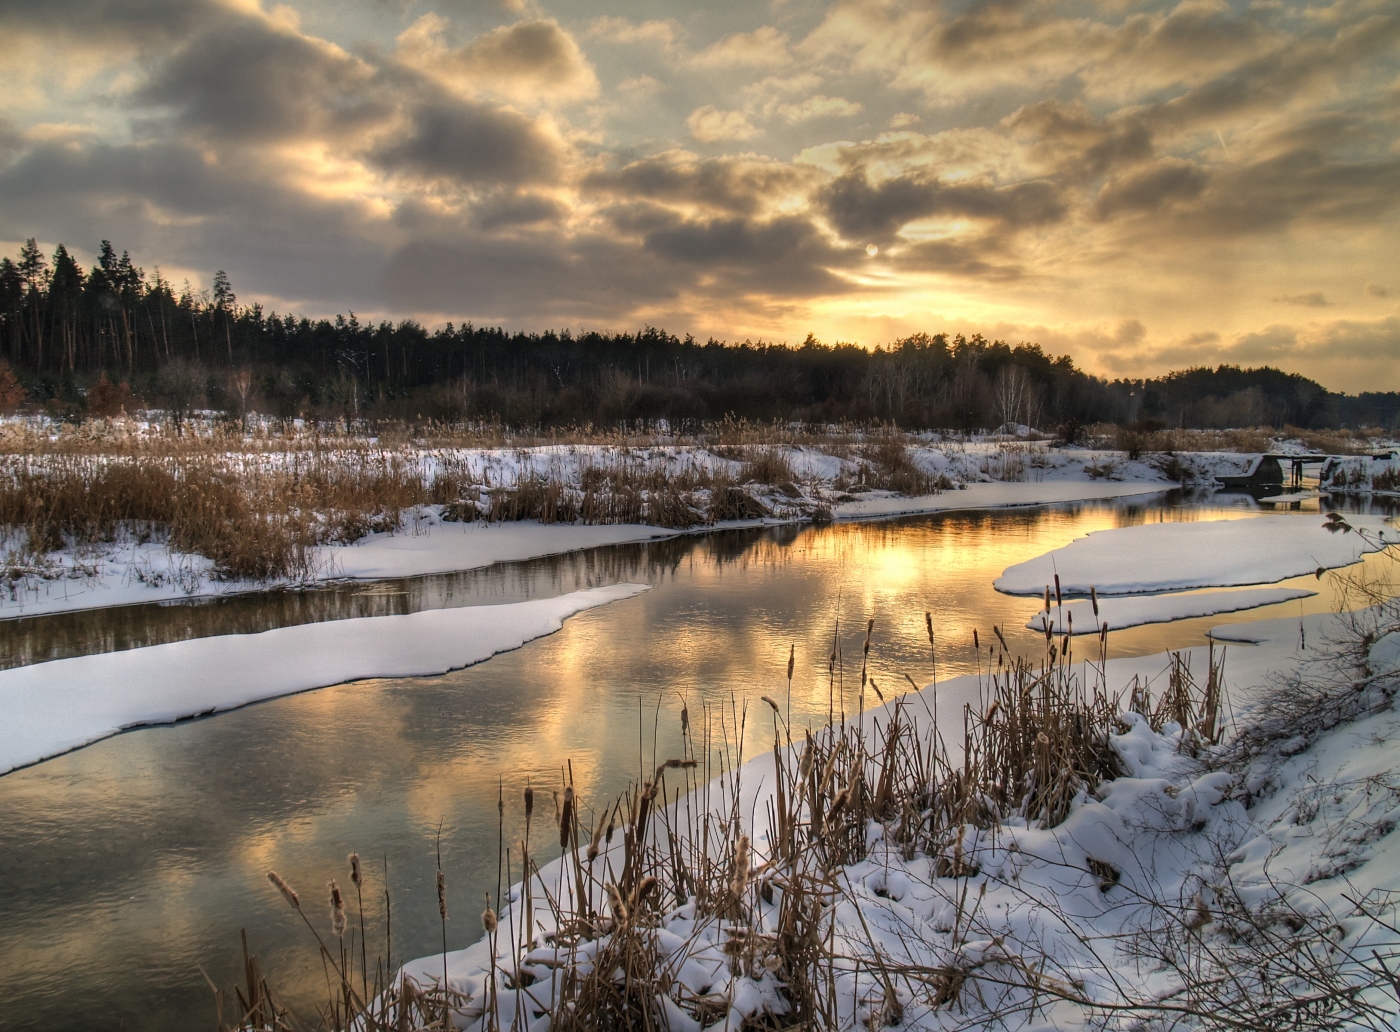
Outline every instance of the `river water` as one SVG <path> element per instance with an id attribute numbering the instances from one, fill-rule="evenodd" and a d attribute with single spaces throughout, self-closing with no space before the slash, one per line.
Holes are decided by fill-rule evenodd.
<path id="1" fill-rule="evenodd" d="M 718 728 L 718 711 L 754 713 L 762 693 L 781 700 L 797 726 L 822 724 L 831 708 L 855 709 L 866 620 L 875 620 L 870 671 L 887 694 L 934 676 L 923 614 L 933 614 L 939 679 L 973 671 L 972 632 L 1001 625 L 1013 647 L 1035 656 L 1042 643 L 1023 627 L 1038 602 L 1000 595 L 990 586 L 1002 569 L 1095 530 L 1147 522 L 1240 517 L 1259 511 L 1248 497 L 1195 499 L 1174 493 L 1134 500 L 985 513 L 954 513 L 884 522 L 722 532 L 507 565 L 456 575 L 27 619 L 0 624 L 0 653 L 8 665 L 212 634 L 249 632 L 297 622 L 515 601 L 616 581 L 646 581 L 653 591 L 570 619 L 561 632 L 467 669 L 436 677 L 367 680 L 286 697 L 206 719 L 134 731 L 0 778 L 0 1029 L 214 1029 L 214 998 L 204 976 L 227 988 L 241 978 L 239 931 L 244 930 L 279 1000 L 311 1025 L 326 985 L 313 938 L 264 878 L 273 867 L 300 890 L 310 919 L 324 926 L 326 880 L 348 885 L 345 856 L 356 849 L 370 870 L 364 902 L 372 952 L 383 952 L 385 867 L 392 901 L 393 961 L 441 950 L 433 858 L 439 842 L 448 886 L 448 948 L 460 948 L 479 938 L 483 896 L 498 883 L 498 793 L 506 800 L 504 842 L 522 834 L 521 791 L 530 782 L 545 813 L 567 763 L 584 806 L 602 806 L 650 763 L 679 749 L 681 710 Z M 1326 610 L 1333 603 L 1325 581 L 1318 597 L 1244 613 L 1115 632 L 1110 655 L 1146 654 L 1199 643 L 1213 624 Z M 772 726 L 751 718 L 743 742 L 748 754 L 771 745 Z M 833 694 L 827 667 L 834 641 L 840 649 L 845 683 Z M 790 646 L 797 657 L 790 698 L 785 673 Z"/>

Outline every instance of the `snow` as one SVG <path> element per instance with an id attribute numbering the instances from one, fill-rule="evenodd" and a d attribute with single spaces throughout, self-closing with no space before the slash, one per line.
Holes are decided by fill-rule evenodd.
<path id="1" fill-rule="evenodd" d="M 1025 625 L 1029 630 L 1043 631 L 1048 627 L 1058 635 L 1076 627 L 1079 634 L 1098 633 L 1101 626 L 1107 624 L 1110 631 L 1137 626 L 1247 610 L 1313 596 L 1318 593 L 1307 589 L 1273 587 L 1200 593 L 1122 596 L 1101 598 L 1097 617 L 1090 600 L 1079 600 L 1052 607 L 1051 611 L 1039 610 Z"/>
<path id="2" fill-rule="evenodd" d="M 0 671 L 0 774 L 63 753 L 128 729 L 226 710 L 274 697 L 359 679 L 439 674 L 483 660 L 559 630 L 567 616 L 648 591 L 648 585 L 618 584 L 518 603 L 433 610 L 407 615 L 359 618 L 288 627 L 247 635 L 226 635 L 56 661 Z"/>
<path id="3" fill-rule="evenodd" d="M 334 546 L 320 550 L 328 577 L 371 579 L 407 577 L 473 569 L 503 562 L 520 561 L 589 548 L 659 539 L 676 535 L 678 531 L 643 525 L 547 525 L 532 521 L 493 524 L 440 522 L 408 532 L 395 534 L 373 534 L 349 546 Z"/>
<path id="4" fill-rule="evenodd" d="M 937 1007 L 897 985 L 904 1028 L 1099 1028 L 1092 1004 L 1152 1006 L 1181 991 L 1180 968 L 1197 956 L 1180 930 L 1196 927 L 1212 958 L 1224 958 L 1244 1002 L 1287 989 L 1263 972 L 1251 937 L 1231 932 L 1231 922 L 1263 920 L 1276 944 L 1292 933 L 1297 950 L 1311 949 L 1318 935 L 1334 936 L 1333 955 L 1356 968 L 1376 951 L 1394 955 L 1400 936 L 1358 912 L 1358 899 L 1383 912 L 1400 884 L 1400 782 L 1394 773 L 1400 716 L 1388 702 L 1350 722 L 1311 731 L 1295 751 L 1258 757 L 1242 776 L 1182 752 L 1183 730 L 1172 722 L 1155 732 L 1141 715 L 1126 711 L 1111 744 L 1127 772 L 1079 800 L 1066 820 L 1054 828 L 1029 827 L 1017 817 L 986 830 L 965 825 L 961 850 L 979 869 L 967 878 L 938 877 L 926 855 L 904 856 L 872 822 L 870 857 L 835 872 L 831 942 L 844 960 L 834 996 L 840 1029 L 875 1028 L 884 993 L 874 970 L 963 971 L 970 981 L 955 1004 Z M 771 972 L 737 970 L 726 950 L 725 922 L 698 917 L 692 901 L 664 914 L 653 935 L 662 962 L 685 992 L 728 1003 L 708 1030 L 738 1028 L 745 1019 L 784 1012 L 779 983 Z M 1277 624 L 1263 646 L 1229 651 L 1225 668 L 1231 709 L 1242 724 L 1255 718 L 1280 679 L 1334 666 L 1316 644 L 1343 633 L 1346 617 L 1318 614 Z M 485 938 L 467 948 L 405 964 L 401 974 L 427 986 L 441 981 L 445 964 L 450 985 L 471 997 L 457 1027 L 494 1028 L 482 1004 L 494 964 Z M 527 1018 L 549 1005 L 563 948 L 538 939 L 525 968 L 535 977 L 528 990 L 498 987 L 499 1028 L 509 1024 L 519 995 Z M 939 723 L 957 763 L 964 703 L 979 704 L 978 678 L 964 677 L 937 686 Z M 739 768 L 736 814 L 761 814 L 775 774 L 773 755 L 764 753 Z M 1166 680 L 1168 655 L 1110 660 L 1105 671 L 1110 686 L 1138 679 L 1160 694 Z M 553 930 L 547 897 L 572 890 L 558 859 L 539 870 L 533 890 L 537 936 Z M 1040 987 L 1059 986 L 1080 1002 L 1022 992 L 1020 1010 L 993 1016 L 996 1005 L 1018 1002 L 1012 983 L 1030 971 Z M 1396 677 L 1400 634 L 1391 634 L 1370 649 L 1376 673 Z M 776 904 L 755 901 L 752 920 L 758 936 L 775 935 Z M 662 999 L 671 1028 L 701 1030 L 700 1021 Z M 519 926 L 520 885 L 501 914 L 502 929 Z M 868 737 L 890 719 L 888 706 L 865 716 Z M 1209 657 L 1203 648 L 1184 653 L 1202 675 Z M 709 787 L 728 812 L 731 802 L 717 782 Z M 749 830 L 759 845 L 764 827 L 761 816 Z M 695 806 L 704 788 L 677 806 Z M 1378 1000 L 1394 1014 L 1393 997 Z M 906 713 L 922 708 L 909 696 Z M 1108 1027 L 1150 1027 L 1141 1021 Z M 1205 925 L 1187 923 L 1202 912 Z"/>
<path id="5" fill-rule="evenodd" d="M 1329 532 L 1320 518 L 1312 514 L 1280 514 L 1229 520 L 1151 524 L 1097 531 L 1034 559 L 1008 567 L 995 582 L 997 590 L 1010 594 L 1040 595 L 1058 576 L 1062 593 L 1085 596 L 1095 587 L 1100 595 L 1125 594 L 1274 583 L 1282 579 L 1354 564 L 1365 554 L 1400 539 L 1383 517 L 1358 515 L 1346 517 L 1358 533 Z"/>
<path id="6" fill-rule="evenodd" d="M 833 516 L 838 519 L 868 519 L 947 511 L 1018 507 L 1078 501 L 1101 500 L 1164 492 L 1170 486 L 1159 482 L 1098 482 L 1078 480 L 1031 482 L 981 482 L 968 484 L 962 489 L 931 496 L 909 497 L 874 491 L 860 499 L 832 505 Z"/>

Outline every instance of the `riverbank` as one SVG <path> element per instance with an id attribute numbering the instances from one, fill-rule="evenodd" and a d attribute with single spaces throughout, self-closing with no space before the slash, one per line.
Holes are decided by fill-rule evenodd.
<path id="1" fill-rule="evenodd" d="M 372 579 L 464 570 L 589 548 L 719 529 L 1086 501 L 1153 493 L 1247 467 L 1252 456 L 1232 453 L 1130 457 L 1124 453 L 1012 441 L 928 441 L 905 435 L 814 444 L 706 446 L 547 445 L 524 448 L 428 449 L 406 445 L 382 452 L 363 442 L 295 452 L 199 449 L 186 452 L 7 456 L 10 485 L 0 511 L 8 530 L 0 572 L 0 618 L 223 595 L 347 579 Z"/>
<path id="2" fill-rule="evenodd" d="M 1249 625 L 1252 644 L 1085 664 L 1050 655 L 1038 675 L 992 644 L 998 673 L 959 678 L 877 705 L 851 722 L 716 773 L 683 757 L 615 803 L 567 793 L 562 828 L 541 817 L 541 836 L 561 830 L 570 850 L 513 888 L 476 945 L 405 965 L 420 1000 L 450 1001 L 455 1028 L 581 1027 L 601 1015 L 649 1015 L 661 1028 L 697 1030 L 814 1020 L 829 1028 L 1079 1028 L 1107 1019 L 1184 1022 L 1196 1028 L 1261 1027 L 1270 1014 L 1307 1013 L 1341 1028 L 1387 1027 L 1397 1014 L 1396 990 L 1385 969 L 1400 949 L 1391 908 L 1400 883 L 1393 751 L 1400 727 L 1393 703 L 1400 681 L 1400 617 L 1392 599 L 1362 611 Z M 1065 735 L 1045 736 L 1058 711 L 1017 692 L 1030 684 L 1080 714 L 1064 727 L 1104 728 L 1106 752 L 1061 784 L 1044 778 L 1065 756 Z M 987 745 L 1013 746 L 1006 721 L 1032 717 L 1023 795 L 970 797 L 957 781 L 1001 772 Z M 674 785 L 686 790 L 646 818 L 647 801 Z M 781 705 L 747 717 L 770 720 L 782 740 Z"/>

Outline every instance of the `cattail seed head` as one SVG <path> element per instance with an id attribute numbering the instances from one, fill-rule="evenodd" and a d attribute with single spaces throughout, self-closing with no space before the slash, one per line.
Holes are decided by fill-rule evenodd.
<path id="1" fill-rule="evenodd" d="M 616 813 L 614 812 L 607 826 L 604 838 L 604 844 L 610 846 L 616 827 Z"/>
<path id="2" fill-rule="evenodd" d="M 1092 610 L 1096 618 L 1099 616 L 1099 607 L 1096 589 L 1096 586 L 1091 585 L 1091 589 L 1090 594 L 1091 598 Z"/>
<path id="3" fill-rule="evenodd" d="M 335 881 L 331 880 L 328 884 L 330 895 L 330 900 L 329 904 L 331 925 L 333 934 L 340 936 L 344 933 L 346 926 L 346 917 L 343 898 L 340 889 Z"/>
<path id="4" fill-rule="evenodd" d="M 358 887 L 363 885 L 361 863 L 357 853 L 351 853 L 348 858 L 350 869 L 351 882 Z"/>
<path id="5" fill-rule="evenodd" d="M 681 727 L 682 735 L 688 734 L 689 728 L 688 706 L 684 704 L 681 713 Z"/>
<path id="6" fill-rule="evenodd" d="M 787 667 L 787 680 L 791 681 L 793 677 L 795 662 L 795 644 L 791 644 L 789 657 Z"/>
<path id="7" fill-rule="evenodd" d="M 609 883 L 604 886 L 609 899 L 609 905 L 615 922 L 619 925 L 626 925 L 629 916 L 628 910 L 616 885 Z"/>
<path id="8" fill-rule="evenodd" d="M 1048 613 L 1051 609 L 1050 600 L 1050 586 L 1046 584 L 1044 596 L 1044 611 Z"/>
<path id="9" fill-rule="evenodd" d="M 600 818 L 596 823 L 587 852 L 587 858 L 590 862 L 596 859 L 600 851 L 600 843 L 602 838 L 604 827 L 602 820 Z"/>
<path id="10" fill-rule="evenodd" d="M 640 881 L 633 893 L 633 905 L 634 911 L 654 891 L 659 887 L 659 880 L 653 875 L 648 875 Z"/>
<path id="11" fill-rule="evenodd" d="M 731 889 L 735 896 L 742 896 L 747 888 L 750 872 L 750 841 L 748 835 L 741 835 L 736 839 L 733 862 L 733 874 L 731 882 Z"/>
<path id="12" fill-rule="evenodd" d="M 279 891 L 291 906 L 300 910 L 300 904 L 298 895 L 281 876 L 274 871 L 268 870 L 267 875 L 268 879 Z"/>
<path id="13" fill-rule="evenodd" d="M 498 926 L 498 919 L 496 914 L 491 906 L 490 895 L 485 894 L 486 905 L 482 915 L 482 924 L 484 931 L 488 934 L 494 934 Z"/>
<path id="14" fill-rule="evenodd" d="M 445 874 L 439 869 L 436 874 L 436 885 L 438 901 L 438 905 L 441 919 L 445 921 L 447 918 L 447 912 L 445 882 Z"/>
<path id="15" fill-rule="evenodd" d="M 976 628 L 973 629 L 974 647 L 976 650 L 980 651 L 980 644 L 978 636 L 978 632 Z"/>
<path id="16" fill-rule="evenodd" d="M 931 613 L 930 611 L 926 611 L 926 629 L 930 645 L 934 645 L 934 637 Z"/>
<path id="17" fill-rule="evenodd" d="M 826 817 L 826 821 L 829 825 L 836 818 L 845 807 L 849 801 L 850 793 L 849 789 L 842 789 L 834 799 Z"/>
<path id="18" fill-rule="evenodd" d="M 567 848 L 570 840 L 574 807 L 574 791 L 572 787 L 566 787 L 560 823 L 560 842 L 561 848 Z"/>
<path id="19" fill-rule="evenodd" d="M 765 702 L 773 711 L 776 715 L 780 715 L 781 711 L 777 703 L 768 695 L 761 695 L 761 701 Z"/>
<path id="20" fill-rule="evenodd" d="M 528 785 L 524 791 L 524 804 L 527 827 L 531 821 L 534 808 L 534 792 L 532 787 Z"/>

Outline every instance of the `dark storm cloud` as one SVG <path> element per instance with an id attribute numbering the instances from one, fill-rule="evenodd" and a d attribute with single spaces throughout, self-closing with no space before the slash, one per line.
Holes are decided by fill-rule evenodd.
<path id="1" fill-rule="evenodd" d="M 842 174 L 820 193 L 820 204 L 831 223 L 848 241 L 885 241 L 908 222 L 937 215 L 996 221 L 1014 227 L 1026 227 L 1059 221 L 1067 212 L 1058 188 L 1048 181 L 1029 181 L 1001 187 L 978 183 L 946 183 L 904 176 L 872 185 L 862 170 Z"/>
<path id="2" fill-rule="evenodd" d="M 270 140 L 309 135 L 340 134 L 381 120 L 390 112 L 386 103 L 366 92 L 374 73 L 368 65 L 333 46 L 272 24 L 264 18 L 231 14 L 182 45 L 157 66 L 150 79 L 135 93 L 137 102 L 172 109 L 181 128 L 218 140 Z"/>
<path id="3" fill-rule="evenodd" d="M 465 183 L 528 183 L 555 179 L 561 159 L 560 146 L 540 132 L 532 121 L 517 112 L 448 97 L 440 97 L 414 106 L 408 114 L 408 132 L 370 152 L 372 160 L 383 167 L 395 171 L 406 170 L 428 179 L 446 178 Z"/>

